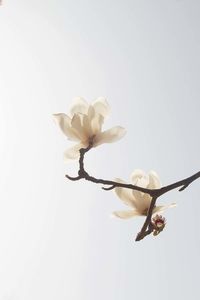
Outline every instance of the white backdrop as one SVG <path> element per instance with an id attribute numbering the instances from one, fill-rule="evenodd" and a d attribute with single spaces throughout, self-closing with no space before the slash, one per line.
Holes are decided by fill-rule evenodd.
<path id="1" fill-rule="evenodd" d="M 112 211 L 125 208 L 113 192 L 103 192 L 99 186 L 84 182 L 69 182 L 64 177 L 64 173 L 76 174 L 77 164 L 63 165 L 63 152 L 70 144 L 52 121 L 52 113 L 67 112 L 74 96 L 82 96 L 91 101 L 100 96 L 106 96 L 113 111 L 104 128 L 120 125 L 127 129 L 127 135 L 118 143 L 100 146 L 87 155 L 87 169 L 96 176 L 111 179 L 118 177 L 128 180 L 130 173 L 136 168 L 147 170 L 156 169 L 164 185 L 186 177 L 199 170 L 199 156 L 200 94 L 199 83 L 200 67 L 199 0 L 172 1 L 144 0 L 76 1 L 60 0 L 4 0 L 0 10 L 0 231 L 0 300 L 68 300 L 122 300 L 199 299 L 200 238 L 199 231 L 199 180 L 182 193 L 175 191 L 161 198 L 160 203 L 178 202 L 178 206 L 165 214 L 167 221 L 166 230 L 156 238 L 148 237 L 137 244 L 133 241 L 144 219 L 131 219 L 127 221 L 110 218 Z"/>

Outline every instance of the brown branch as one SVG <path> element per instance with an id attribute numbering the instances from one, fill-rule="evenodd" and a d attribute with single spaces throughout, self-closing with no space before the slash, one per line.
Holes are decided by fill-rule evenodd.
<path id="1" fill-rule="evenodd" d="M 101 188 L 105 190 L 110 190 L 115 188 L 116 187 L 122 187 L 136 190 L 142 192 L 147 193 L 151 196 L 154 196 L 154 193 L 158 190 L 153 190 L 145 188 L 130 184 L 121 183 L 109 180 L 99 179 L 89 175 L 85 170 L 84 167 L 84 159 L 85 153 L 87 153 L 92 147 L 92 145 L 90 145 L 86 148 L 82 148 L 78 151 L 80 151 L 79 166 L 78 176 L 74 177 L 67 175 L 65 175 L 67 178 L 73 181 L 76 181 L 82 179 L 93 182 L 97 184 L 109 185 L 111 187 L 106 188 L 106 187 Z"/>
<path id="2" fill-rule="evenodd" d="M 108 185 L 110 187 L 102 187 L 105 191 L 111 190 L 117 187 L 121 187 L 139 191 L 145 193 L 149 194 L 152 198 L 150 206 L 148 212 L 147 216 L 141 230 L 138 234 L 135 240 L 139 241 L 148 235 L 152 233 L 153 229 L 151 222 L 152 215 L 157 199 L 162 195 L 170 191 L 180 187 L 179 191 L 183 191 L 194 181 L 200 177 L 200 171 L 189 177 L 171 184 L 158 189 L 151 189 L 140 187 L 135 185 L 122 183 L 109 180 L 99 179 L 89 175 L 84 168 L 84 157 L 87 152 L 93 147 L 91 142 L 87 148 L 81 148 L 80 150 L 79 167 L 78 176 L 74 177 L 68 175 L 64 175 L 70 180 L 75 181 L 82 179 L 98 184 Z"/>
<path id="3" fill-rule="evenodd" d="M 151 203 L 148 211 L 147 216 L 141 230 L 138 234 L 135 240 L 135 241 L 139 241 L 145 237 L 147 235 L 151 233 L 152 233 L 153 229 L 151 222 L 151 221 L 153 210 L 155 206 L 157 198 L 155 197 L 153 197 L 151 201 Z"/>

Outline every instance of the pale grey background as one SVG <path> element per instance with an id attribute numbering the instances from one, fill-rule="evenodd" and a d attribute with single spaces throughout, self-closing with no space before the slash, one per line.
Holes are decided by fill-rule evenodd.
<path id="1" fill-rule="evenodd" d="M 199 299 L 200 239 L 199 226 L 200 193 L 199 181 L 182 193 L 171 192 L 159 201 L 165 203 L 178 202 L 178 207 L 166 212 L 167 228 L 160 236 L 135 243 L 134 238 L 142 223 L 142 219 L 134 219 L 126 221 L 110 218 L 111 211 L 125 208 L 112 192 L 104 192 L 96 184 L 81 182 L 73 183 L 65 180 L 64 173 L 76 174 L 76 164 L 64 165 L 62 153 L 70 145 L 52 121 L 51 114 L 57 112 L 67 112 L 73 97 L 79 95 L 90 101 L 101 95 L 107 97 L 113 111 L 105 126 L 123 125 L 127 130 L 127 135 L 120 142 L 110 145 L 104 145 L 92 151 L 87 158 L 87 167 L 93 175 L 112 179 L 117 176 L 128 180 L 130 174 L 136 167 L 148 171 L 152 168 L 158 172 L 164 185 L 188 176 L 200 169 L 199 159 L 200 91 L 199 85 L 200 65 L 200 17 L 200 2 L 193 0 L 184 1 L 158 0 L 124 0 L 81 1 L 47 0 L 5 0 L 0 9 L 0 219 L 0 300 L 66 300 L 122 300 Z"/>

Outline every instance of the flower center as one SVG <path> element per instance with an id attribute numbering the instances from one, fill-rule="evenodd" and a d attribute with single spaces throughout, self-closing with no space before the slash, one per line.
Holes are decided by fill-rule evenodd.
<path id="1" fill-rule="evenodd" d="M 94 141 L 95 135 L 92 136 L 88 138 L 88 142 L 89 146 L 91 146 L 92 148 Z"/>
<path id="2" fill-rule="evenodd" d="M 158 227 L 162 227 L 164 223 L 164 221 L 162 220 L 157 220 L 155 223 L 156 226 Z"/>

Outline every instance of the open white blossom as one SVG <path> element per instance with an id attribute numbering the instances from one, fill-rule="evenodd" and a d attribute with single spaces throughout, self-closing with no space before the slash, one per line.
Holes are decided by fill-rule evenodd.
<path id="1" fill-rule="evenodd" d="M 93 148 L 104 143 L 111 143 L 116 141 L 122 138 L 126 133 L 125 129 L 119 126 L 114 127 L 108 130 L 102 132 L 102 126 L 105 118 L 106 118 L 110 111 L 109 105 L 105 99 L 101 97 L 96 99 L 91 105 L 86 102 L 83 98 L 79 97 L 74 99 L 74 102 L 70 110 L 69 116 L 63 113 L 58 113 L 53 115 L 62 132 L 66 135 L 69 140 L 77 142 L 77 144 L 71 148 L 67 149 L 64 154 L 64 158 L 66 162 L 75 159 L 79 158 L 79 150 L 82 148 L 86 148 L 91 144 Z"/>
<path id="2" fill-rule="evenodd" d="M 126 188 L 116 187 L 114 190 L 118 197 L 127 205 L 132 208 L 131 210 L 123 211 L 117 211 L 112 214 L 120 218 L 126 219 L 137 216 L 147 216 L 148 210 L 150 206 L 151 200 L 152 199 L 150 195 L 142 192 Z M 145 188 L 154 189 L 160 188 L 161 184 L 158 176 L 155 171 L 150 171 L 149 174 L 145 174 L 144 171 L 137 169 L 131 175 L 130 179 L 132 184 L 138 186 Z M 173 203 L 169 205 L 155 206 L 153 210 L 153 214 L 159 212 L 163 212 L 166 208 L 177 206 Z M 117 179 L 114 181 L 125 183 L 122 179 Z"/>

